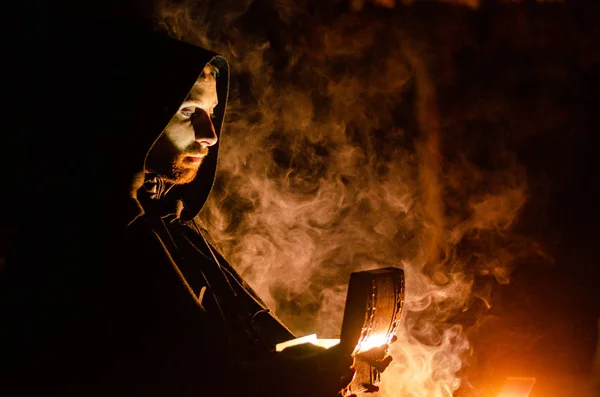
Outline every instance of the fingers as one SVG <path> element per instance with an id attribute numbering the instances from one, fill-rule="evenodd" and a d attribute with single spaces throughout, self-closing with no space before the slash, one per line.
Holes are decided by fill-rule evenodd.
<path id="1" fill-rule="evenodd" d="M 371 361 L 379 361 L 383 359 L 388 354 L 389 347 L 386 343 L 385 345 L 379 346 L 357 354 L 356 357 L 364 361 L 370 362 Z"/>
<path id="2" fill-rule="evenodd" d="M 362 386 L 366 389 L 365 392 L 368 393 L 374 393 L 379 391 L 380 387 L 375 385 L 363 383 Z"/>
<path id="3" fill-rule="evenodd" d="M 393 360 L 393 359 L 388 353 L 388 344 L 382 346 L 370 349 L 370 350 L 356 354 L 356 358 L 367 363 L 374 368 L 380 372 L 384 372 Z"/>
<path id="4" fill-rule="evenodd" d="M 374 368 L 381 373 L 384 372 L 391 363 L 393 361 L 393 357 L 391 356 L 387 356 L 382 359 L 379 360 L 375 360 L 367 358 L 360 357 L 360 360 L 365 362 Z"/>
<path id="5" fill-rule="evenodd" d="M 390 356 L 386 356 L 383 360 L 375 362 L 370 362 L 368 363 L 380 372 L 380 373 L 384 372 L 394 359 Z"/>

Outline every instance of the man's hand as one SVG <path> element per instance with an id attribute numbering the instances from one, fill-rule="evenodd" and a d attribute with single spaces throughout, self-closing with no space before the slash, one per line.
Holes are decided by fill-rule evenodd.
<path id="1" fill-rule="evenodd" d="M 356 358 L 366 362 L 370 365 L 376 369 L 381 373 L 385 371 L 385 370 L 394 359 L 389 355 L 389 346 L 386 344 L 381 346 L 373 348 L 367 351 L 358 353 L 356 356 Z"/>
<path id="2" fill-rule="evenodd" d="M 246 373 L 248 396 L 273 397 L 285 396 L 290 397 L 339 397 L 344 389 L 351 383 L 355 373 L 354 364 L 354 358 L 338 345 L 327 349 L 307 343 L 286 348 L 271 359 L 263 362 L 250 364 Z M 364 361 L 376 368 L 379 372 L 383 372 L 392 361 L 392 357 L 388 355 L 388 344 L 357 354 L 355 359 Z M 373 385 L 365 385 L 368 393 L 378 391 L 378 387 Z"/>
<path id="3" fill-rule="evenodd" d="M 327 397 L 339 396 L 340 392 L 351 382 L 355 372 L 353 368 L 354 360 L 352 356 L 346 353 L 338 346 L 327 349 L 307 343 L 301 345 L 293 346 L 282 351 L 276 359 L 283 368 L 291 368 L 291 382 L 289 386 L 297 388 L 296 392 L 284 393 L 289 396 L 304 396 Z"/>
<path id="4" fill-rule="evenodd" d="M 375 368 L 380 374 L 384 372 L 393 360 L 393 359 L 389 354 L 389 345 L 387 344 L 373 348 L 363 352 L 357 353 L 355 357 L 357 362 L 364 362 Z M 368 394 L 379 391 L 379 386 L 368 384 L 362 384 Z M 394 343 L 397 339 L 395 335 L 389 343 Z"/>
<path id="5" fill-rule="evenodd" d="M 247 383 L 244 388 L 247 396 L 274 397 L 339 397 L 342 390 L 351 382 L 355 372 L 352 367 L 354 362 L 353 357 L 337 347 L 326 349 L 308 343 L 287 348 L 269 360 L 250 364 L 246 368 L 245 378 Z"/>

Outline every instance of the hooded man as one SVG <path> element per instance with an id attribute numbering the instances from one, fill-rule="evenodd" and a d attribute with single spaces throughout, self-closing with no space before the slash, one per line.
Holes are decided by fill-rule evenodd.
<path id="1" fill-rule="evenodd" d="M 229 67 L 224 57 L 159 34 L 144 32 L 106 21 L 74 20 L 65 28 L 58 27 L 40 48 L 50 56 L 29 65 L 39 110 L 23 124 L 22 179 L 28 187 L 17 205 L 18 230 L 8 253 L 4 289 L 3 359 L 4 395 L 117 396 L 336 396 L 351 380 L 353 358 L 335 348 L 327 350 L 307 344 L 275 354 L 275 344 L 294 338 L 229 264 L 196 217 L 206 201 L 214 182 L 229 84 Z"/>

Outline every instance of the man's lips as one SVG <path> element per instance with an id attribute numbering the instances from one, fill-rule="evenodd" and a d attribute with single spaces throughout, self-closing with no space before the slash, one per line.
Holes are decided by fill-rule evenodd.
<path id="1" fill-rule="evenodd" d="M 203 155 L 190 155 L 186 156 L 186 158 L 189 162 L 195 163 L 198 163 L 202 161 L 205 156 Z"/>
<path id="2" fill-rule="evenodd" d="M 201 163 L 204 158 L 208 155 L 208 148 L 204 147 L 202 147 L 197 149 L 191 150 L 184 154 L 185 156 L 184 158 L 186 162 L 197 164 Z"/>

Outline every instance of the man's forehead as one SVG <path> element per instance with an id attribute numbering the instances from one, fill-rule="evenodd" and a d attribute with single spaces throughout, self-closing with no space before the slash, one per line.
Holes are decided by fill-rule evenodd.
<path id="1" fill-rule="evenodd" d="M 201 96 L 211 96 L 216 95 L 216 80 L 214 76 L 210 73 L 211 69 L 206 65 L 202 74 L 198 78 L 194 84 L 190 93 L 190 96 L 196 97 Z"/>

